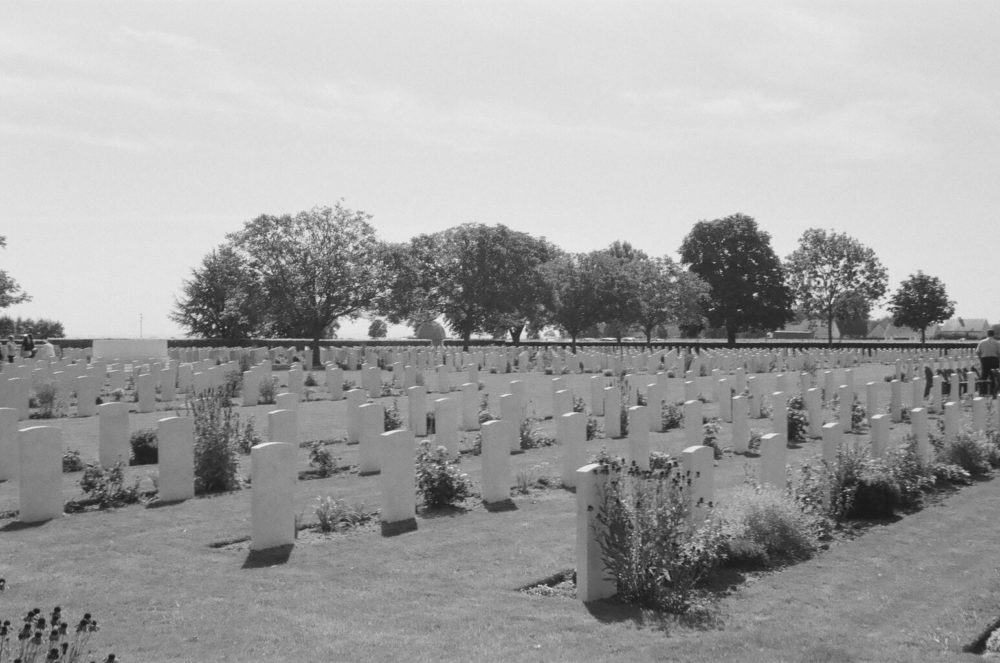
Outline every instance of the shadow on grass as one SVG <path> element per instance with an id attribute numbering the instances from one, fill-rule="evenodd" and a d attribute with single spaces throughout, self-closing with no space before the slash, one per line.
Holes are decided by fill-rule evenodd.
<path id="1" fill-rule="evenodd" d="M 18 531 L 27 529 L 31 529 L 45 525 L 50 521 L 48 520 L 26 523 L 19 520 L 15 520 L 7 524 L 0 528 L 0 532 L 5 532 Z"/>
<path id="2" fill-rule="evenodd" d="M 683 628 L 704 631 L 715 630 L 722 627 L 722 618 L 709 608 L 693 608 L 682 614 L 676 614 L 624 603 L 615 598 L 585 603 L 585 607 L 596 620 L 608 624 L 629 622 L 637 628 L 649 629 L 661 632 L 668 633 L 674 628 Z"/>
<path id="3" fill-rule="evenodd" d="M 263 550 L 251 550 L 248 555 L 241 568 L 248 569 L 264 568 L 287 563 L 294 546 L 293 544 L 288 544 Z"/>
<path id="4" fill-rule="evenodd" d="M 512 499 L 508 499 L 496 502 L 483 502 L 483 505 L 486 511 L 490 513 L 496 513 L 519 510 L 517 506 Z"/>
<path id="5" fill-rule="evenodd" d="M 430 508 L 426 507 L 419 513 L 423 519 L 429 519 L 460 516 L 470 511 L 470 509 L 463 506 L 453 505 L 447 506 L 436 507 Z"/>

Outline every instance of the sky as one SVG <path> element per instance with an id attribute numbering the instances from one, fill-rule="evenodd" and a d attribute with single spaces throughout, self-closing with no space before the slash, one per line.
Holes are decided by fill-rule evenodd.
<path id="1" fill-rule="evenodd" d="M 690 1 L 400 2 L 129 2 L 0 2 L 0 233 L 7 241 L 0 264 L 34 299 L 2 313 L 60 320 L 69 337 L 182 337 L 185 332 L 168 318 L 184 279 L 224 237 L 260 214 L 289 214 L 338 201 L 369 213 L 380 238 L 394 242 L 468 222 L 499 224 L 545 237 L 567 251 L 592 251 L 618 240 L 672 259 L 694 223 L 740 213 L 754 217 L 781 258 L 792 252 L 804 230 L 815 227 L 846 233 L 874 250 L 888 270 L 890 292 L 918 269 L 943 280 L 960 316 L 1000 321 L 998 288 L 1000 175 L 1000 4 L 992 0 L 817 2 Z M 341 336 L 363 336 L 368 320 L 343 324 Z"/>

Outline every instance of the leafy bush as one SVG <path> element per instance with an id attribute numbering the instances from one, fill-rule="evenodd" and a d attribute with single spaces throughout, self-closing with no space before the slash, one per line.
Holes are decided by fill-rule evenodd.
<path id="1" fill-rule="evenodd" d="M 899 489 L 900 506 L 907 508 L 915 508 L 920 507 L 926 494 L 933 489 L 936 482 L 935 476 L 932 468 L 922 463 L 917 453 L 915 440 L 909 439 L 904 446 L 891 449 L 887 452 L 884 461 L 889 473 L 893 478 Z"/>
<path id="2" fill-rule="evenodd" d="M 224 382 L 222 386 L 223 393 L 232 398 L 240 395 L 242 391 L 243 379 L 242 370 L 234 369 L 226 372 L 224 376 Z"/>
<path id="3" fill-rule="evenodd" d="M 1000 627 L 991 633 L 986 642 L 985 647 L 985 651 L 991 653 L 1000 653 Z"/>
<path id="4" fill-rule="evenodd" d="M 683 418 L 683 413 L 682 404 L 678 403 L 672 403 L 664 402 L 661 409 L 661 417 L 662 427 L 665 432 L 682 426 Z"/>
<path id="5" fill-rule="evenodd" d="M 303 383 L 305 387 L 314 387 L 319 386 L 312 372 L 310 371 L 307 373 Z"/>
<path id="6" fill-rule="evenodd" d="M 84 470 L 84 464 L 81 458 L 79 450 L 67 449 L 63 455 L 62 464 L 64 473 L 76 472 Z"/>
<path id="7" fill-rule="evenodd" d="M 231 400 L 221 391 L 209 389 L 188 400 L 187 407 L 194 419 L 195 435 L 194 447 L 195 491 L 199 494 L 235 490 L 239 488 L 238 469 L 238 450 L 241 438 L 245 438 L 245 430 L 240 421 L 239 415 L 234 410 Z"/>
<path id="8" fill-rule="evenodd" d="M 758 429 L 750 429 L 750 437 L 748 441 L 748 450 L 755 453 L 759 452 L 761 442 L 764 433 Z"/>
<path id="9" fill-rule="evenodd" d="M 242 454 L 247 454 L 251 453 L 252 447 L 262 443 L 264 441 L 257 432 L 255 428 L 255 419 L 251 414 L 247 419 L 243 426 L 236 443 L 238 452 Z"/>
<path id="10" fill-rule="evenodd" d="M 603 430 L 600 428 L 598 420 L 592 416 L 588 416 L 586 424 L 586 440 L 589 441 L 597 438 L 603 436 Z"/>
<path id="11" fill-rule="evenodd" d="M 277 391 L 276 378 L 272 378 L 269 380 L 261 380 L 259 387 L 259 404 L 274 404 Z"/>
<path id="12" fill-rule="evenodd" d="M 676 461 L 668 454 L 657 451 L 650 451 L 650 468 L 653 470 L 662 470 L 672 466 Z"/>
<path id="13" fill-rule="evenodd" d="M 350 505 L 344 500 L 326 496 L 318 498 L 315 512 L 320 530 L 327 533 L 349 529 L 369 521 L 374 517 L 375 513 L 365 509 L 364 505 L 356 503 Z"/>
<path id="14" fill-rule="evenodd" d="M 721 427 L 717 419 L 713 419 L 703 424 L 703 445 L 712 447 L 714 457 L 717 461 L 723 457 L 723 450 L 719 442 L 719 436 Z"/>
<path id="15" fill-rule="evenodd" d="M 444 446 L 438 446 L 435 450 L 427 440 L 420 443 L 417 456 L 416 465 L 417 491 L 427 509 L 455 505 L 472 495 L 472 483 L 466 474 L 460 472 L 458 459 L 452 459 Z"/>
<path id="16" fill-rule="evenodd" d="M 968 427 L 964 427 L 953 440 L 945 441 L 942 448 L 938 454 L 938 460 L 943 463 L 957 465 L 974 477 L 983 477 L 991 475 L 993 468 L 1000 467 L 1000 449 L 989 442 L 985 434 L 981 432 L 974 432 Z"/>
<path id="17" fill-rule="evenodd" d="M 39 385 L 35 392 L 35 401 L 38 411 L 35 418 L 47 419 L 51 418 L 65 416 L 67 405 L 65 399 L 61 395 L 56 383 L 50 381 L 46 381 Z"/>
<path id="18" fill-rule="evenodd" d="M 321 477 L 326 477 L 330 476 L 338 470 L 337 459 L 321 441 L 317 440 L 309 443 L 309 463 L 310 467 L 316 468 L 317 474 Z"/>
<path id="19" fill-rule="evenodd" d="M 520 449 L 525 450 L 550 446 L 555 445 L 555 439 L 550 435 L 541 430 L 539 426 L 539 419 L 531 416 L 526 416 L 521 421 L 519 432 L 519 443 Z"/>
<path id="20" fill-rule="evenodd" d="M 787 411 L 788 442 L 800 442 L 806 440 L 809 423 L 809 418 L 805 408 L 804 400 L 800 395 L 796 395 L 788 400 Z"/>
<path id="21" fill-rule="evenodd" d="M 139 492 L 139 481 L 138 477 L 130 487 L 125 485 L 125 470 L 126 466 L 124 460 L 120 460 L 111 467 L 103 467 L 96 463 L 90 463 L 86 465 L 83 475 L 79 481 L 79 485 L 88 498 L 93 501 L 102 509 L 117 507 L 138 502 L 140 497 Z"/>
<path id="22" fill-rule="evenodd" d="M 723 506 L 716 510 L 715 515 L 719 519 L 727 540 L 728 557 L 735 561 L 767 564 L 772 561 L 809 559 L 818 548 L 820 536 L 824 529 L 820 518 L 812 512 L 802 510 L 794 499 L 785 492 L 766 487 L 744 485 L 737 488 Z"/>
<path id="23" fill-rule="evenodd" d="M 555 487 L 560 486 L 560 480 L 548 474 L 549 467 L 547 463 L 543 463 L 527 467 L 520 467 L 515 473 L 515 491 L 521 494 L 529 494 L 533 489 L 542 490 Z"/>
<path id="24" fill-rule="evenodd" d="M 690 608 L 692 593 L 697 583 L 722 561 L 723 535 L 712 519 L 698 528 L 689 524 L 690 499 L 686 483 L 676 462 L 663 470 L 640 472 L 633 466 L 626 468 L 618 460 L 602 464 L 600 471 L 610 475 L 599 498 L 597 520 L 602 525 L 598 538 L 604 564 L 616 584 L 619 597 L 628 602 L 681 614 Z"/>
<path id="25" fill-rule="evenodd" d="M 130 443 L 132 451 L 132 455 L 129 465 L 141 465 L 154 464 L 158 463 L 158 446 L 157 433 L 156 429 L 149 428 L 139 430 L 133 433 L 130 438 Z"/>
<path id="26" fill-rule="evenodd" d="M 478 420 L 480 424 L 495 420 L 496 418 L 490 411 L 488 405 L 488 393 L 483 393 L 480 399 L 480 404 L 478 414 Z"/>
<path id="27" fill-rule="evenodd" d="M 391 406 L 384 408 L 383 412 L 384 416 L 384 430 L 387 432 L 403 428 L 403 424 L 402 417 L 399 410 L 398 400 L 394 399 Z"/>

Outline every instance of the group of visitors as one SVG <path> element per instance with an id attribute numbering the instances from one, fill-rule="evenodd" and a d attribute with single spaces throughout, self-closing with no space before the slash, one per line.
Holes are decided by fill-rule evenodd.
<path id="1" fill-rule="evenodd" d="M 14 335 L 10 335 L 6 342 L 0 342 L 0 362 L 5 361 L 9 363 L 13 363 L 18 355 L 20 349 L 20 356 L 24 358 L 33 358 L 36 354 L 35 343 L 31 334 L 29 333 L 23 335 L 20 342 L 16 341 Z"/>

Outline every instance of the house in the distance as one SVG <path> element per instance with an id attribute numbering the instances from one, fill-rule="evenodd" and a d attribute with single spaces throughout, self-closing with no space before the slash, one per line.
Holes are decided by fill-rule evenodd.
<path id="1" fill-rule="evenodd" d="M 867 335 L 868 339 L 891 340 L 920 341 L 921 337 L 920 331 L 907 327 L 894 325 L 891 320 L 883 320 L 874 324 Z M 930 325 L 926 330 L 926 339 L 934 338 L 940 325 Z"/>
<path id="2" fill-rule="evenodd" d="M 783 329 L 774 331 L 772 337 L 775 339 L 811 339 L 816 338 L 823 339 L 827 339 L 827 332 L 826 321 L 815 320 L 805 320 L 801 322 L 794 322 L 786 324 Z M 832 338 L 838 341 L 841 337 L 840 330 L 835 320 L 832 326 Z"/>
<path id="3" fill-rule="evenodd" d="M 975 340 L 984 338 L 990 326 L 986 319 L 972 319 L 959 317 L 947 321 L 940 325 L 935 337 L 941 339 L 968 339 Z"/>

